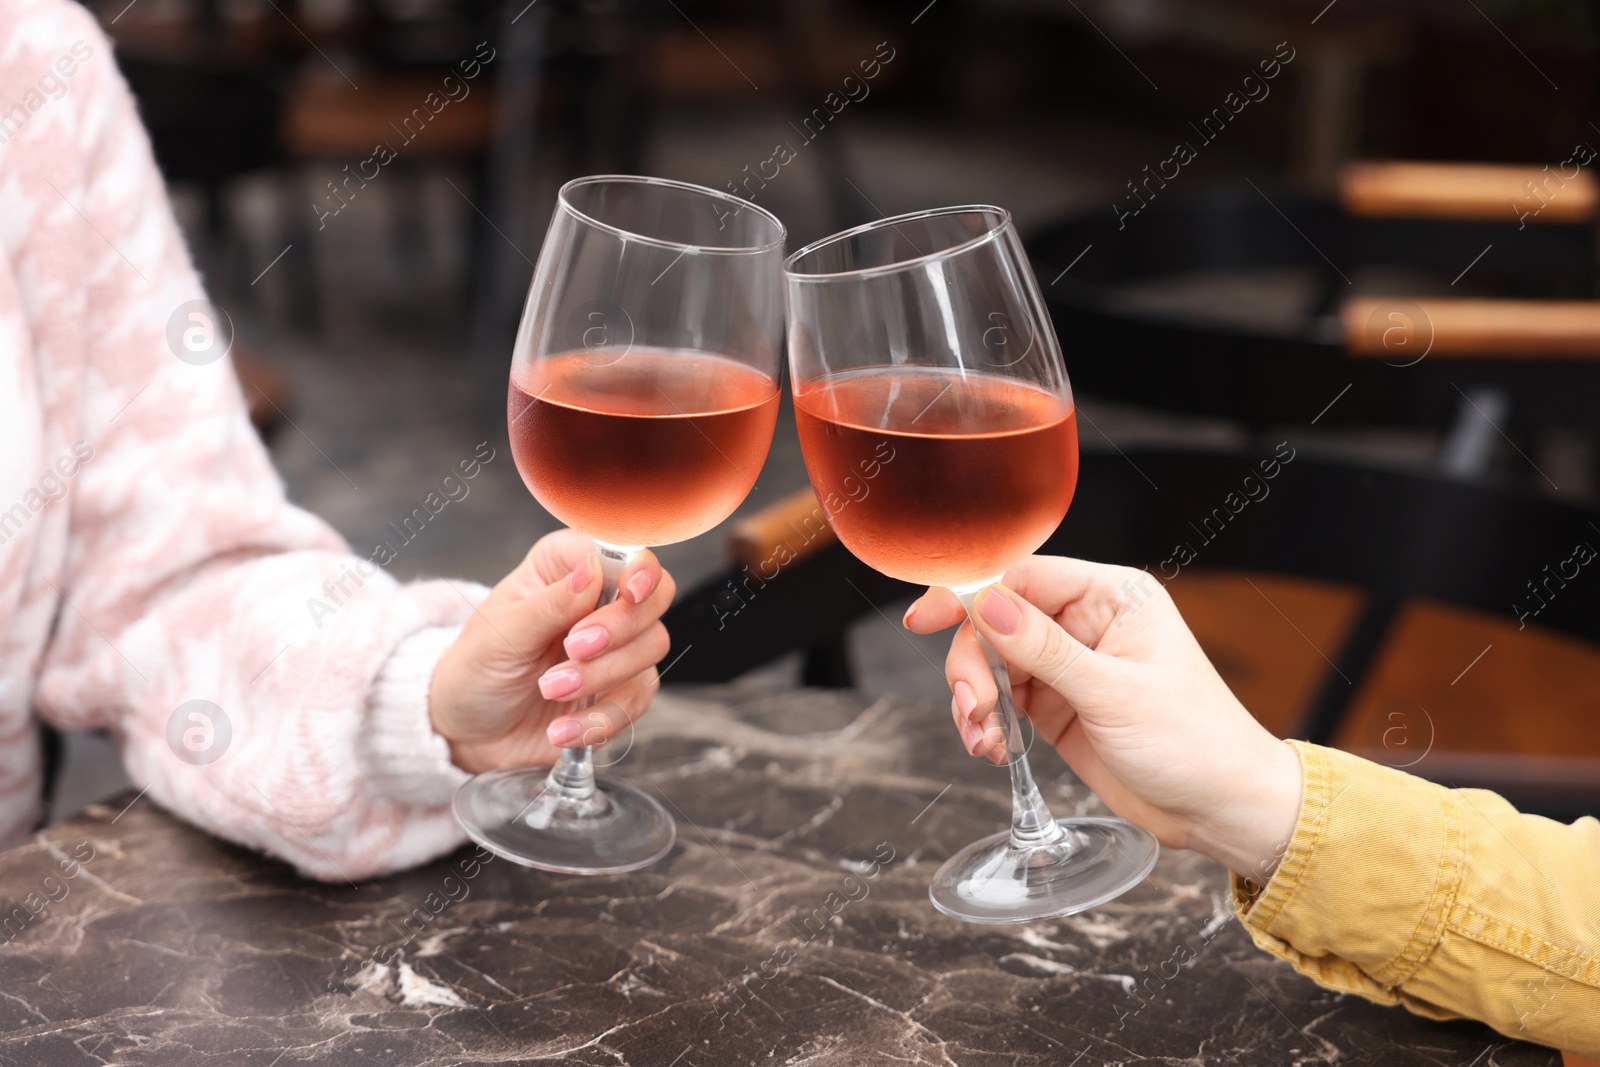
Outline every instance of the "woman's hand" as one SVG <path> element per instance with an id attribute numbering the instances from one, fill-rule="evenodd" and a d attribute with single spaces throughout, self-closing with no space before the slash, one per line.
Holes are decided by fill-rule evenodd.
<path id="1" fill-rule="evenodd" d="M 983 591 L 973 607 L 981 632 L 1010 664 L 1015 702 L 1078 775 L 1117 814 L 1153 831 L 1164 845 L 1199 849 L 1245 876 L 1261 880 L 1270 875 L 1297 822 L 1301 792 L 1301 768 L 1294 750 L 1268 733 L 1237 700 L 1210 663 L 1160 582 L 1146 571 L 1036 555 L 1006 573 L 1004 583 Z M 970 752 L 1003 762 L 1004 748 L 992 676 L 968 620 L 957 633 L 945 665 L 956 723 Z M 904 616 L 908 629 L 928 634 L 961 622 L 967 615 L 951 591 L 933 587 Z"/>
<path id="2" fill-rule="evenodd" d="M 500 582 L 467 621 L 461 635 L 439 660 L 429 689 L 433 728 L 450 742 L 454 763 L 470 772 L 554 762 L 559 749 L 577 744 L 599 745 L 645 711 L 659 686 L 655 667 L 670 646 L 660 618 L 672 601 L 676 585 L 650 551 L 641 552 L 621 573 L 619 599 L 596 610 L 602 583 L 599 557 L 592 540 L 570 529 L 542 537 L 515 570 Z M 594 693 L 600 698 L 596 705 L 574 716 L 574 703 Z"/>

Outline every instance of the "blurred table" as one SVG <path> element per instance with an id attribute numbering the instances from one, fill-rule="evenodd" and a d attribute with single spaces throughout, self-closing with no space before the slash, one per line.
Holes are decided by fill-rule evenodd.
<path id="1" fill-rule="evenodd" d="M 925 895 L 929 875 L 953 849 L 1007 821 L 1005 774 L 961 753 L 944 708 L 841 692 L 725 690 L 667 694 L 633 737 L 617 744 L 618 771 L 658 792 L 680 819 L 679 845 L 660 865 L 628 876 L 590 879 L 551 876 L 462 851 L 425 868 L 355 886 L 306 882 L 279 863 L 211 839 L 133 796 L 91 809 L 0 856 L 0 901 L 7 915 L 33 892 L 61 897 L 19 928 L 0 934 L 0 1064 L 391 1064 L 409 1067 L 541 1061 L 632 1065 L 807 1064 L 1081 1065 L 1138 1062 L 1553 1065 L 1557 1054 L 1463 1023 L 1443 1025 L 1324 991 L 1254 948 L 1227 909 L 1224 872 L 1191 852 L 1168 852 L 1143 887 L 1090 914 L 1023 927 L 971 927 L 935 914 Z M 1082 798 L 1051 751 L 1032 754 L 1058 812 Z M 64 857 L 89 855 L 75 879 L 45 883 Z"/>

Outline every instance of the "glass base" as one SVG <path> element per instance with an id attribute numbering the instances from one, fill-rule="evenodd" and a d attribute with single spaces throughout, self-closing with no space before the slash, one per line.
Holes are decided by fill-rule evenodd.
<path id="1" fill-rule="evenodd" d="M 647 866 L 662 858 L 676 842 L 675 821 L 654 798 L 621 780 L 598 780 L 593 796 L 582 801 L 564 798 L 546 789 L 549 767 L 505 769 L 479 774 L 462 785 L 453 801 L 454 816 L 469 838 L 497 856 L 522 865 L 560 873 L 592 875 L 626 872 Z"/>
<path id="2" fill-rule="evenodd" d="M 928 892 L 932 903 L 942 913 L 971 923 L 992 924 L 1020 923 L 1075 914 L 1114 899 L 1144 880 L 1153 868 L 1159 855 L 1159 844 L 1151 833 L 1119 818 L 1085 817 L 1055 820 L 1067 836 L 1061 844 L 1024 848 L 1012 848 L 1010 831 L 983 838 L 958 851 L 935 873 Z"/>

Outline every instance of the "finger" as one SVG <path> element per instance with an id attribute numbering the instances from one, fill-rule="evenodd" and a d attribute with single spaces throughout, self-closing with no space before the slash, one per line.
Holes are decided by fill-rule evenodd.
<path id="1" fill-rule="evenodd" d="M 1003 578 L 1004 584 L 1024 600 L 1036 606 L 1045 614 L 1058 620 L 1071 636 L 1092 648 L 1097 645 L 1120 608 L 1130 603 L 1141 603 L 1163 594 L 1163 584 L 1150 572 L 1134 568 L 1094 563 L 1069 557 L 1033 556 L 1007 571 Z"/>
<path id="2" fill-rule="evenodd" d="M 977 640 L 971 624 L 967 622 L 958 630 L 946 659 L 945 669 L 947 681 L 963 708 L 966 720 L 977 724 L 994 708 L 997 697 L 997 688 L 993 673 Z M 971 701 L 962 700 L 962 689 L 971 694 Z"/>
<path id="3" fill-rule="evenodd" d="M 658 674 L 653 667 L 634 676 L 622 685 L 603 693 L 595 704 L 579 712 L 560 716 L 551 722 L 547 729 L 547 737 L 552 744 L 565 747 L 575 745 L 598 746 L 613 738 L 646 711 L 660 687 Z"/>
<path id="4" fill-rule="evenodd" d="M 966 611 L 954 593 L 944 587 L 932 587 L 908 607 L 903 619 L 906 628 L 918 633 L 933 633 L 956 625 L 966 618 Z"/>
<path id="5" fill-rule="evenodd" d="M 630 559 L 620 575 L 618 585 L 620 599 L 635 604 L 641 604 L 655 592 L 660 585 L 665 572 L 656 555 L 648 549 L 641 549 Z"/>
<path id="6" fill-rule="evenodd" d="M 597 550 L 593 539 L 576 530 L 564 528 L 542 536 L 530 549 L 515 574 L 535 583 L 537 588 L 528 589 L 530 593 L 570 575 L 576 566 Z"/>
<path id="7" fill-rule="evenodd" d="M 1106 668 L 1102 658 L 1033 605 L 998 583 L 983 591 L 976 602 L 973 617 L 978 628 L 1004 659 L 1072 702 L 1105 678 Z"/>
<path id="8" fill-rule="evenodd" d="M 1053 617 L 1068 604 L 1105 589 L 1115 588 L 1117 577 L 1127 569 L 1063 556 L 1035 555 L 1027 558 L 1006 571 L 1001 582 Z"/>
<path id="9" fill-rule="evenodd" d="M 577 622 L 562 643 L 569 657 L 577 661 L 591 660 L 606 650 L 620 648 L 635 640 L 657 622 L 670 606 L 675 595 L 676 585 L 670 574 L 664 571 L 651 556 L 651 566 L 623 574 L 623 592 L 617 600 L 596 610 Z M 649 592 L 641 593 L 638 602 L 629 598 L 628 581 L 642 577 L 648 578 Z M 647 583 L 635 581 L 635 593 Z"/>
<path id="10" fill-rule="evenodd" d="M 996 750 L 993 738 L 986 728 L 990 723 L 975 723 L 962 710 L 962 703 L 959 697 L 953 697 L 951 707 L 952 715 L 964 748 L 972 756 L 989 759 L 993 762 L 1000 763 L 1004 761 L 1005 753 L 1003 742 Z M 992 723 L 999 723 L 999 717 L 991 714 L 989 718 Z M 958 688 L 964 687 L 966 683 L 958 683 Z"/>
<path id="11" fill-rule="evenodd" d="M 973 723 L 979 708 L 979 698 L 970 684 L 963 679 L 957 679 L 952 684 L 953 703 L 956 713 L 958 725 Z"/>
<path id="12" fill-rule="evenodd" d="M 984 719 L 980 728 L 980 750 L 973 753 L 988 759 L 996 765 L 1003 765 L 1008 759 L 1004 721 L 998 710 L 992 710 Z"/>
<path id="13" fill-rule="evenodd" d="M 670 639 L 664 626 L 656 621 L 634 640 L 588 661 L 566 660 L 553 666 L 541 675 L 539 681 L 540 692 L 548 700 L 577 700 L 591 694 L 602 693 L 620 685 L 633 676 L 659 663 L 670 647 Z"/>
<path id="14" fill-rule="evenodd" d="M 977 756 L 982 754 L 983 744 L 981 728 L 968 720 L 952 700 L 952 713 L 964 748 L 970 755 Z"/>
<path id="15" fill-rule="evenodd" d="M 590 541 L 588 554 L 580 554 L 571 570 L 552 582 L 543 582 L 539 568 L 550 564 L 555 557 L 546 555 L 538 545 L 517 569 L 500 582 L 480 605 L 469 625 L 481 622 L 494 630 L 494 641 L 507 643 L 516 654 L 524 658 L 538 656 L 595 607 L 601 587 L 600 561 Z"/>

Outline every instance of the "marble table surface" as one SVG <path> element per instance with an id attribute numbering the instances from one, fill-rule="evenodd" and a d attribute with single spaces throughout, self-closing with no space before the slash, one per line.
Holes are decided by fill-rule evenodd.
<path id="1" fill-rule="evenodd" d="M 864 1065 L 1338 1064 L 1553 1065 L 1557 1055 L 1468 1023 L 1439 1024 L 1323 990 L 1254 948 L 1229 912 L 1222 869 L 1190 852 L 1168 852 L 1142 887 L 1088 914 L 1020 927 L 974 927 L 937 915 L 926 898 L 928 876 L 954 848 L 1006 824 L 1005 774 L 962 754 L 944 708 L 842 692 L 700 689 L 670 693 L 612 753 L 614 771 L 653 790 L 679 818 L 679 843 L 664 861 L 640 873 L 591 879 L 546 875 L 464 849 L 430 866 L 358 885 L 309 883 L 278 862 L 207 837 L 133 796 L 86 811 L 0 856 L 0 915 L 43 888 L 53 899 L 21 928 L 0 933 L 0 1064 L 390 1064 L 410 1067 L 544 1062 L 671 1067 L 747 1064 Z M 1058 814 L 1093 805 L 1049 750 L 1031 754 Z M 64 859 L 91 857 L 72 880 L 45 882 Z"/>

